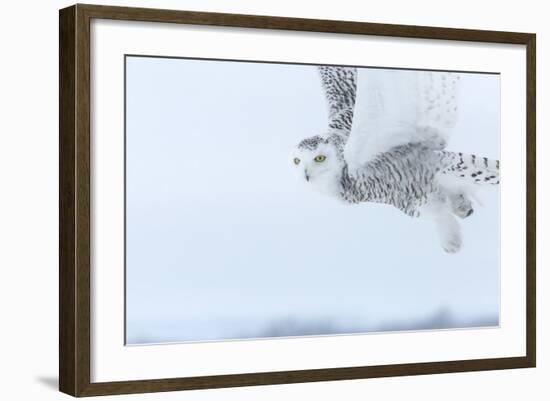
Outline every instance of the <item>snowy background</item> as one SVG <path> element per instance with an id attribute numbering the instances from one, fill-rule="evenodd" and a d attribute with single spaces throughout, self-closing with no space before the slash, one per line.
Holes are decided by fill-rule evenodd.
<path id="1" fill-rule="evenodd" d="M 126 322 L 128 344 L 266 337 L 490 326 L 499 325 L 499 222 L 498 189 L 480 193 L 483 204 L 463 223 L 464 245 L 461 252 L 451 256 L 442 251 L 433 226 L 428 222 L 409 218 L 393 207 L 373 204 L 346 206 L 310 190 L 294 176 L 290 158 L 291 149 L 300 139 L 326 130 L 326 108 L 315 66 L 134 57 L 126 58 L 127 77 Z M 464 74 L 460 119 L 448 149 L 499 158 L 499 75 Z"/>

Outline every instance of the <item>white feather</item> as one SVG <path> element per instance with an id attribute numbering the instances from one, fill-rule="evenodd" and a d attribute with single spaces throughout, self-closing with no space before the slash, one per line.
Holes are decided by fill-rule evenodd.
<path id="1" fill-rule="evenodd" d="M 451 131 L 456 122 L 459 79 L 459 75 L 455 73 L 377 69 L 358 69 L 357 89 L 352 129 L 345 148 L 345 157 L 351 168 L 358 167 L 373 159 L 378 154 L 387 151 L 393 147 L 413 142 L 428 142 L 435 148 L 444 149 Z"/>

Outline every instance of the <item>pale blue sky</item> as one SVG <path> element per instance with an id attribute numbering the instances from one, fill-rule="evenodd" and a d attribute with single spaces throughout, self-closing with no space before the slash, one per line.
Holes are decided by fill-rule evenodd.
<path id="1" fill-rule="evenodd" d="M 411 219 L 389 206 L 370 204 L 351 206 L 320 196 L 295 179 L 289 157 L 292 147 L 302 138 L 325 131 L 327 118 L 323 96 L 315 67 L 298 65 L 129 57 L 127 63 L 127 335 L 128 343 L 220 339 L 285 334 L 310 334 L 360 331 L 394 327 L 424 327 L 431 318 L 451 321 L 450 326 L 498 322 L 499 305 L 499 224 L 498 189 L 479 193 L 483 203 L 463 224 L 464 246 L 460 254 L 448 255 L 441 250 L 434 228 L 429 222 Z M 498 75 L 464 74 L 460 119 L 448 149 L 499 159 L 499 79 Z"/>

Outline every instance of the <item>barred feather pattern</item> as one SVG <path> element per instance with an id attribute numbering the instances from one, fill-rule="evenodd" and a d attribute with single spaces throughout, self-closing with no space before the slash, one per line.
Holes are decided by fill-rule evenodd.
<path id="1" fill-rule="evenodd" d="M 346 139 L 349 135 L 352 125 L 356 94 L 357 82 L 357 70 L 353 67 L 319 66 L 318 69 L 321 77 L 321 81 L 325 94 L 328 105 L 329 119 L 329 128 L 333 130 L 338 130 Z"/>
<path id="2" fill-rule="evenodd" d="M 442 171 L 442 174 L 449 175 L 478 184 L 483 184 L 498 185 L 500 182 L 500 164 L 499 160 L 493 160 L 486 157 L 480 157 L 470 154 L 445 152 L 449 161 L 448 167 Z"/>
<path id="3" fill-rule="evenodd" d="M 444 201 L 448 195 L 437 180 L 438 174 L 453 174 L 457 172 L 459 176 L 464 174 L 463 179 L 468 179 L 477 184 L 498 184 L 498 161 L 490 162 L 489 159 L 479 158 L 482 164 L 486 163 L 489 167 L 494 168 L 497 172 L 480 166 L 466 163 L 467 160 L 472 161 L 472 157 L 466 158 L 463 154 L 444 151 L 435 151 L 431 148 L 421 143 L 412 143 L 393 148 L 391 151 L 380 154 L 373 160 L 355 171 L 351 172 L 345 163 L 341 173 L 339 185 L 340 190 L 339 195 L 342 200 L 349 203 L 374 202 L 392 205 L 411 217 L 419 217 L 423 206 L 434 200 Z"/>

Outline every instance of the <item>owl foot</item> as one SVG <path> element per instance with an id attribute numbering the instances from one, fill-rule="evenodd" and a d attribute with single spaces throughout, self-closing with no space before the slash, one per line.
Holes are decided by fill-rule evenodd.
<path id="1" fill-rule="evenodd" d="M 444 251 L 448 253 L 457 253 L 461 249 L 462 245 L 462 238 L 461 234 L 460 227 L 456 219 L 452 214 L 448 213 L 442 213 L 436 218 L 436 222 L 441 243 Z"/>
<path id="2" fill-rule="evenodd" d="M 443 248 L 445 252 L 450 253 L 456 253 L 460 250 L 462 245 L 462 241 L 460 237 L 454 237 L 456 238 L 452 238 L 448 239 L 445 243 L 442 243 Z"/>
<path id="3" fill-rule="evenodd" d="M 471 200 L 467 198 L 464 194 L 460 193 L 460 194 L 451 195 L 450 197 L 451 207 L 454 214 L 458 217 L 463 219 L 472 215 L 474 211 Z"/>

